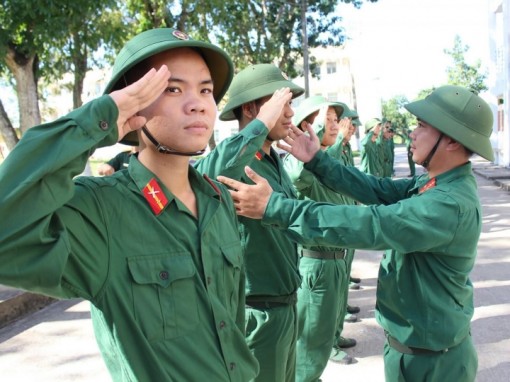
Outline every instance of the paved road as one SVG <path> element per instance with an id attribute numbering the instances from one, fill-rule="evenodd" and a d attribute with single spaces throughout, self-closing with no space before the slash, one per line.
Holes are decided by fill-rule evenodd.
<path id="1" fill-rule="evenodd" d="M 31 380 L 43 382 L 64 381 L 110 381 L 109 377 L 98 352 L 93 335 L 88 303 L 77 300 L 57 302 L 36 313 L 0 330 L 0 380 L 4 382 Z M 473 338 L 479 354 L 479 367 L 478 382 L 505 382 L 510 380 L 510 195 L 484 178 L 477 176 L 484 212 L 483 219 L 484 227 L 480 242 L 478 260 L 471 277 L 475 287 L 475 313 L 472 325 Z M 381 253 L 373 251 L 358 251 L 353 267 L 353 275 L 362 277 L 362 290 L 350 292 L 350 303 L 361 307 L 360 322 L 346 325 L 345 334 L 358 340 L 358 346 L 347 351 L 357 359 L 356 364 L 345 366 L 329 363 L 322 378 L 323 382 L 334 382 L 346 380 L 379 382 L 384 380 L 382 357 L 383 335 L 374 318 L 375 289 L 378 264 Z M 404 176 L 409 172 L 402 149 L 397 148 L 396 176 Z"/>

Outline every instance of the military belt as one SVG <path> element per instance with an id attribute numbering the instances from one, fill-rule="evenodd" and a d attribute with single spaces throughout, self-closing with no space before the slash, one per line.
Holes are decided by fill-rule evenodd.
<path id="1" fill-rule="evenodd" d="M 385 331 L 386 338 L 389 345 L 391 347 L 397 351 L 404 354 L 419 355 L 437 355 L 446 353 L 449 349 L 447 348 L 442 350 L 436 351 L 422 348 L 410 347 L 401 343 L 396 339 L 390 335 Z"/>
<path id="2" fill-rule="evenodd" d="M 278 307 L 286 306 L 295 305 L 297 301 L 297 295 L 298 294 L 294 293 L 289 295 L 276 296 L 260 295 L 252 295 L 246 297 L 246 306 L 256 309 L 270 309 Z"/>
<path id="3" fill-rule="evenodd" d="M 302 256 L 317 259 L 329 260 L 340 259 L 344 259 L 345 257 L 346 251 L 345 249 L 341 249 L 337 251 L 315 251 L 306 249 L 302 249 Z"/>

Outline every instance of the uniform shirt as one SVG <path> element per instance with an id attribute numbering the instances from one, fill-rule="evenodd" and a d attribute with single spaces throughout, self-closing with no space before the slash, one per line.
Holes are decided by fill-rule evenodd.
<path id="1" fill-rule="evenodd" d="M 118 171 L 124 168 L 127 168 L 129 164 L 131 154 L 133 153 L 130 151 L 124 151 L 119 153 L 107 162 L 106 163 L 111 166 L 114 170 L 114 171 Z"/>
<path id="2" fill-rule="evenodd" d="M 324 184 L 331 188 L 349 194 L 368 206 L 335 206 L 329 204 L 290 200 L 278 193 L 273 193 L 265 212 L 263 223 L 284 230 L 293 238 L 303 243 L 318 245 L 334 244 L 352 248 L 360 248 L 377 250 L 389 248 L 381 261 L 378 279 L 376 317 L 381 326 L 399 341 L 409 346 L 436 350 L 440 350 L 454 346 L 459 343 L 468 335 L 474 310 L 473 301 L 473 288 L 469 276 L 475 261 L 477 244 L 481 230 L 482 217 L 475 179 L 473 175 L 470 162 L 431 179 L 426 176 L 410 179 L 392 180 L 388 178 L 382 179 L 364 174 L 354 168 L 340 165 L 323 152 L 319 152 L 305 167 L 315 173 Z"/>
<path id="3" fill-rule="evenodd" d="M 132 156 L 129 168 L 108 177 L 71 179 L 84 168 L 90 152 L 97 148 L 117 141 L 117 107 L 108 95 L 87 104 L 55 122 L 30 129 L 0 168 L 0 215 L 10 219 L 2 219 L 0 233 L 0 283 L 62 298 L 80 297 L 91 301 L 94 326 L 98 343 L 114 381 L 248 381 L 258 373 L 258 365 L 244 342 L 244 281 L 243 258 L 234 208 L 226 188 L 205 179 L 191 168 L 189 178 L 197 199 L 198 218 L 194 217 L 136 157 Z"/>
<path id="4" fill-rule="evenodd" d="M 284 167 L 295 187 L 298 195 L 298 199 L 303 200 L 313 200 L 319 202 L 329 202 L 335 204 L 349 204 L 347 197 L 324 186 L 315 176 L 312 172 L 304 168 L 304 163 L 300 161 L 293 156 L 289 154 L 284 157 Z M 336 155 L 341 158 L 341 143 L 342 139 L 337 139 L 336 143 L 325 150 L 332 155 Z M 312 250 L 321 252 L 328 251 L 337 251 L 339 247 L 329 246 L 311 246 L 305 245 L 302 247 Z"/>
<path id="5" fill-rule="evenodd" d="M 267 226 L 262 226 L 260 221 L 243 217 L 239 217 L 246 259 L 246 296 L 285 296 L 296 292 L 300 284 L 297 244 L 281 231 Z M 244 174 L 244 167 L 248 165 L 261 176 L 267 179 L 272 188 L 290 198 L 297 197 L 291 181 L 283 168 L 282 161 L 272 148 L 270 155 L 266 155 L 261 149 L 269 131 L 261 121 L 256 119 L 250 123 L 237 134 L 224 140 L 210 153 L 196 164 L 198 170 L 212 178 L 223 175 L 248 183 L 254 183 Z"/>
<path id="6" fill-rule="evenodd" d="M 361 144 L 361 160 L 360 167 L 361 171 L 372 175 L 381 176 L 381 163 L 380 152 L 379 147 L 377 143 L 380 139 L 380 134 L 377 138 L 375 142 L 371 141 L 374 134 L 372 130 L 362 139 Z"/>

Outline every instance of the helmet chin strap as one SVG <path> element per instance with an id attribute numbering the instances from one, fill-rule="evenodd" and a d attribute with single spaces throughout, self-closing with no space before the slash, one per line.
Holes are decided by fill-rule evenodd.
<path id="1" fill-rule="evenodd" d="M 424 168 L 428 169 L 430 162 L 438 147 L 443 136 L 443 133 L 441 133 L 438 138 L 436 144 L 435 144 L 426 158 L 421 164 Z"/>
<path id="2" fill-rule="evenodd" d="M 149 140 L 155 145 L 158 152 L 164 154 L 168 154 L 182 156 L 196 156 L 204 154 L 206 150 L 206 148 L 203 149 L 196 152 L 180 152 L 168 147 L 163 145 L 158 142 L 155 138 L 148 130 L 146 126 L 142 126 L 142 130 Z"/>

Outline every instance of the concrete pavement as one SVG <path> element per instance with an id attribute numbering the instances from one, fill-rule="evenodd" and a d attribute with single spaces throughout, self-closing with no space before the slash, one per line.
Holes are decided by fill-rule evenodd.
<path id="1" fill-rule="evenodd" d="M 501 382 L 510 380 L 510 267 L 510 196 L 508 184 L 510 184 L 510 169 L 500 169 L 475 156 L 473 162 L 483 207 L 483 230 L 479 244 L 479 252 L 477 262 L 471 276 L 475 289 L 475 313 L 472 324 L 473 338 L 479 354 L 478 382 Z M 56 302 L 1 329 L 0 330 L 0 360 L 1 380 L 6 382 L 23 380 L 52 381 L 106 381 L 110 379 L 97 349 L 93 335 L 88 303 L 78 300 Z M 323 382 L 347 380 L 379 382 L 384 380 L 382 354 L 384 339 L 382 331 L 374 320 L 375 291 L 378 265 L 381 253 L 373 251 L 358 251 L 353 266 L 353 275 L 362 278 L 362 289 L 350 292 L 350 303 L 361 307 L 360 321 L 352 324 L 346 323 L 344 335 L 357 339 L 359 345 L 346 351 L 357 359 L 355 364 L 346 366 L 329 363 L 322 377 Z M 408 170 L 405 155 L 402 148 L 397 148 L 396 176 L 406 176 Z"/>

